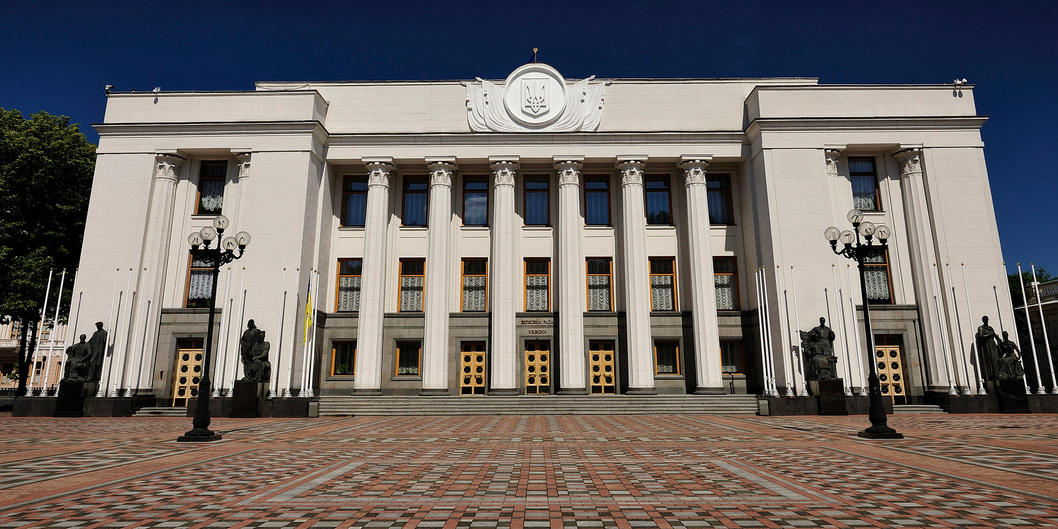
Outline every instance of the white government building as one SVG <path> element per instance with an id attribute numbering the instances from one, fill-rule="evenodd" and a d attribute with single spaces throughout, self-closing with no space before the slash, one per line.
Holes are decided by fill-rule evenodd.
<path id="1" fill-rule="evenodd" d="M 931 392 L 979 392 L 971 345 L 982 315 L 998 330 L 1012 328 L 1012 311 L 980 133 L 986 118 L 976 113 L 972 85 L 821 85 L 813 78 L 723 79 L 566 79 L 550 65 L 530 62 L 501 80 L 397 82 L 260 82 L 253 91 L 110 93 L 99 137 L 98 159 L 70 319 L 78 336 L 103 321 L 111 343 L 101 394 L 154 394 L 163 403 L 183 405 L 205 336 L 211 275 L 189 256 L 188 235 L 210 225 L 218 213 L 253 237 L 242 258 L 222 268 L 217 286 L 215 394 L 226 395 L 240 373 L 239 336 L 252 318 L 271 344 L 272 395 L 685 394 L 799 394 L 805 387 L 797 331 L 814 328 L 822 316 L 834 331 L 838 368 L 851 394 L 865 388 L 868 356 L 855 263 L 833 253 L 822 232 L 831 225 L 848 230 L 847 211 L 859 207 L 867 220 L 892 228 L 887 255 L 868 264 L 867 288 L 886 394 L 899 402 Z"/>

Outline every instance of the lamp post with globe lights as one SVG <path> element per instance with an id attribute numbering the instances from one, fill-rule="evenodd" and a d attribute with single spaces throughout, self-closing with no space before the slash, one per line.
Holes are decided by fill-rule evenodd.
<path id="1" fill-rule="evenodd" d="M 865 260 L 885 255 L 891 231 L 887 226 L 864 221 L 864 215 L 859 209 L 853 209 L 846 215 L 853 229 L 842 231 L 833 226 L 826 229 L 824 235 L 829 242 L 834 253 L 856 261 L 858 265 L 864 320 L 864 330 L 867 342 L 870 371 L 868 378 L 869 394 L 869 419 L 872 425 L 859 433 L 859 437 L 871 439 L 900 439 L 904 436 L 888 426 L 882 398 L 877 366 L 873 358 L 874 345 L 865 277 Z M 838 240 L 843 244 L 843 248 L 838 249 Z M 879 244 L 873 244 L 876 237 Z M 866 242 L 861 242 L 861 235 Z"/>
<path id="2" fill-rule="evenodd" d="M 211 387 L 210 370 L 218 276 L 220 267 L 242 257 L 245 247 L 250 243 L 250 235 L 244 231 L 239 232 L 234 236 L 223 237 L 224 232 L 228 227 L 229 221 L 224 215 L 218 215 L 209 226 L 189 235 L 188 240 L 191 247 L 192 258 L 211 267 L 211 289 L 207 333 L 202 364 L 202 371 L 198 391 L 196 408 L 193 421 L 193 429 L 178 437 L 177 442 L 204 442 L 220 440 L 222 436 L 208 429 L 211 421 L 209 406 Z M 218 241 L 216 247 L 211 247 L 214 240 Z"/>

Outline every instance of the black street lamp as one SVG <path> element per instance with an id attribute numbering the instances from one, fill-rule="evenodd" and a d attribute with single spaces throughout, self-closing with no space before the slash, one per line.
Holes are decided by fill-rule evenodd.
<path id="1" fill-rule="evenodd" d="M 858 433 L 859 437 L 871 439 L 902 439 L 904 436 L 888 426 L 882 399 L 878 368 L 873 357 L 874 345 L 865 277 L 865 261 L 870 258 L 884 256 L 891 231 L 886 225 L 876 225 L 868 221 L 863 221 L 863 213 L 857 209 L 852 209 L 847 216 L 854 229 L 841 231 L 835 227 L 830 227 L 825 230 L 825 238 L 829 241 L 834 253 L 856 261 L 858 266 L 864 317 L 864 326 L 868 349 L 868 360 L 871 367 L 868 379 L 869 391 L 869 420 L 873 425 Z M 839 240 L 843 243 L 843 249 L 839 250 L 837 244 Z M 872 244 L 874 236 L 879 240 L 879 245 Z M 859 241 L 861 235 L 866 239 L 865 245 Z"/>
<path id="2" fill-rule="evenodd" d="M 210 370 L 217 285 L 220 266 L 242 257 L 245 247 L 250 243 L 250 235 L 244 231 L 237 233 L 235 237 L 222 238 L 224 231 L 229 226 L 229 219 L 219 214 L 213 221 L 213 226 L 204 228 L 197 233 L 189 234 L 188 241 L 191 246 L 192 259 L 208 264 L 212 269 L 212 279 L 208 323 L 197 402 L 193 423 L 193 429 L 178 437 L 177 442 L 204 442 L 221 440 L 221 435 L 209 430 L 211 420 L 209 406 L 211 389 Z M 211 249 L 211 244 L 214 239 L 219 239 L 217 246 Z"/>

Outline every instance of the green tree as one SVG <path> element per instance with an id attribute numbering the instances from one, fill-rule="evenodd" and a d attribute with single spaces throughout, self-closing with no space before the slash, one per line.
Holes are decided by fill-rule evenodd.
<path id="1" fill-rule="evenodd" d="M 67 269 L 67 282 L 72 285 L 72 277 L 78 263 L 95 163 L 95 147 L 66 116 L 54 116 L 42 111 L 24 118 L 19 111 L 0 108 L 0 314 L 19 322 L 22 330 L 19 342 L 17 370 L 19 383 L 16 395 L 25 395 L 27 378 L 39 328 L 42 323 L 44 297 L 50 270 Z M 60 303 L 68 309 L 71 289 L 67 289 Z"/>

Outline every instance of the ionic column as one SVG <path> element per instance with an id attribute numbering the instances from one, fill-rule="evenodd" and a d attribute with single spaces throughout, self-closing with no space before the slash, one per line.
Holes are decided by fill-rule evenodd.
<path id="1" fill-rule="evenodd" d="M 696 393 L 713 394 L 724 394 L 722 379 L 718 321 L 716 313 L 714 273 L 711 245 L 706 170 L 712 156 L 682 156 L 679 165 L 684 174 L 687 201 L 689 244 L 689 262 L 691 273 L 692 310 L 694 342 L 696 362 Z"/>
<path id="2" fill-rule="evenodd" d="M 628 355 L 629 393 L 655 393 L 650 318 L 651 304 L 646 235 L 645 202 L 643 177 L 644 157 L 625 159 L 618 157 L 617 166 L 621 176 L 622 188 L 622 235 L 625 273 L 624 273 L 626 297 L 625 306 L 628 342 Z"/>
<path id="3" fill-rule="evenodd" d="M 912 278 L 923 331 L 926 351 L 932 356 L 929 363 L 930 379 L 934 386 L 947 386 L 949 375 L 943 367 L 945 363 L 941 355 L 945 354 L 941 341 L 943 326 L 937 315 L 943 311 L 937 301 L 943 298 L 939 284 L 939 277 L 935 279 L 933 274 L 934 266 L 937 262 L 935 247 L 933 243 L 933 227 L 930 219 L 923 178 L 921 149 L 906 149 L 893 154 L 900 166 L 902 193 L 906 210 L 908 245 L 912 260 Z"/>
<path id="4" fill-rule="evenodd" d="M 386 248 L 390 177 L 394 168 L 391 157 L 364 158 L 368 171 L 368 191 L 365 224 L 365 237 L 363 258 L 361 300 L 358 320 L 357 351 L 355 362 L 354 392 L 379 395 L 381 386 L 381 366 L 382 362 Z"/>
<path id="5" fill-rule="evenodd" d="M 586 307 L 585 294 L 585 261 L 581 251 L 581 233 L 583 222 L 580 212 L 580 180 L 583 157 L 555 158 L 555 168 L 558 174 L 559 186 L 559 247 L 558 251 L 559 271 L 557 280 L 558 292 L 560 393 L 584 394 L 586 389 L 583 315 Z"/>
<path id="6" fill-rule="evenodd" d="M 514 194 L 515 176 L 518 169 L 518 156 L 490 159 L 494 178 L 492 227 L 491 232 L 490 301 L 491 325 L 491 376 L 490 393 L 515 394 L 517 387 L 518 348 L 516 330 L 516 291 L 518 274 L 515 261 L 514 238 L 515 223 Z"/>
<path id="7" fill-rule="evenodd" d="M 425 295 L 425 324 L 423 354 L 422 394 L 448 394 L 449 306 L 449 249 L 451 213 L 451 196 L 452 176 L 456 166 L 454 157 L 427 159 L 430 175 L 428 233 L 428 244 L 426 260 Z"/>

